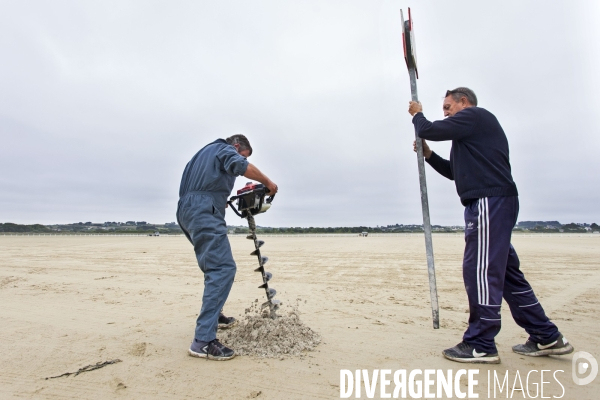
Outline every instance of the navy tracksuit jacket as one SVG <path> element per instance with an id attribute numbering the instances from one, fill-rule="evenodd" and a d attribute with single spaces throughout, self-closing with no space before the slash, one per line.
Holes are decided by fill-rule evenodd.
<path id="1" fill-rule="evenodd" d="M 557 339 L 559 335 L 558 329 L 548 318 L 520 269 L 518 256 L 510 241 L 513 228 L 517 221 L 519 205 L 517 187 L 512 179 L 507 138 L 496 117 L 487 110 L 477 107 L 469 107 L 446 119 L 432 122 L 428 121 L 421 112 L 412 117 L 418 137 L 432 141 L 452 140 L 450 159 L 446 160 L 433 152 L 427 162 L 440 174 L 455 182 L 457 191 L 465 210 L 465 249 L 463 263 L 463 278 L 468 297 L 470 310 L 469 325 L 462 339 L 478 351 L 490 354 L 497 353 L 494 339 L 501 327 L 501 304 L 504 297 L 517 324 L 526 330 L 533 342 L 548 343 Z"/>

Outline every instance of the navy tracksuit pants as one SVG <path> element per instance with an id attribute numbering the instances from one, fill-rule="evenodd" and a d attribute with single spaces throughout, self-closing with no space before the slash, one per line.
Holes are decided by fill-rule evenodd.
<path id="1" fill-rule="evenodd" d="M 503 297 L 509 306 L 512 316 L 517 324 L 526 330 L 532 341 L 545 344 L 556 340 L 559 335 L 558 329 L 548 318 L 521 270 L 517 254 L 510 242 L 513 228 L 517 220 L 519 206 L 518 197 L 489 197 L 474 200 L 465 207 L 465 250 L 463 262 L 463 278 L 469 301 L 469 326 L 463 337 L 463 341 L 471 345 L 479 352 L 497 353 L 494 339 L 501 329 L 501 306 Z"/>

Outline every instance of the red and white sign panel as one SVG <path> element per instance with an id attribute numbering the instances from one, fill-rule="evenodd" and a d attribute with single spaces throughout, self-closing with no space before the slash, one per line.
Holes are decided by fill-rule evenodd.
<path id="1" fill-rule="evenodd" d="M 417 61 L 416 50 L 416 46 L 413 23 L 410 8 L 408 8 L 408 24 L 406 24 L 404 19 L 402 10 L 400 10 L 402 26 L 402 34 L 404 55 L 406 63 L 408 68 L 414 67 L 418 79 Z"/>

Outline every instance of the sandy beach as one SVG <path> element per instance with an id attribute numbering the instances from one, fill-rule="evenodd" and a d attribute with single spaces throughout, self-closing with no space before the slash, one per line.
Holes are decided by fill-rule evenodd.
<path id="1" fill-rule="evenodd" d="M 506 304 L 502 308 L 503 329 L 497 337 L 502 364 L 490 366 L 457 364 L 442 358 L 441 351 L 460 342 L 467 320 L 467 300 L 462 281 L 461 263 L 464 240 L 461 235 L 433 235 L 441 320 L 439 331 L 432 328 L 424 242 L 422 235 L 319 237 L 264 237 L 263 254 L 269 256 L 268 270 L 274 274 L 271 284 L 284 304 L 298 304 L 302 321 L 322 336 L 322 342 L 315 350 L 298 357 L 262 358 L 240 356 L 224 363 L 193 358 L 187 355 L 201 301 L 203 279 L 190 245 L 184 237 L 38 236 L 0 236 L 0 321 L 0 398 L 58 399 L 155 398 L 183 399 L 202 398 L 244 399 L 340 398 L 340 369 L 393 370 L 478 368 L 479 398 L 488 398 L 487 372 L 508 373 L 511 386 L 518 370 L 523 381 L 530 370 L 564 371 L 545 376 L 545 396 L 573 399 L 597 399 L 600 377 L 587 386 L 576 386 L 571 377 L 572 356 L 530 358 L 513 353 L 510 346 L 526 341 L 526 334 L 513 322 Z M 512 241 L 521 258 L 522 268 L 549 316 L 578 351 L 585 351 L 600 359 L 599 313 L 600 309 L 600 237 L 591 234 L 578 237 L 540 236 L 515 236 Z M 254 245 L 242 236 L 230 237 L 239 272 L 224 311 L 238 319 L 255 299 L 263 300 L 255 258 L 249 255 Z M 122 361 L 75 376 L 44 379 L 116 358 Z M 512 398 L 524 398 L 520 390 Z"/>

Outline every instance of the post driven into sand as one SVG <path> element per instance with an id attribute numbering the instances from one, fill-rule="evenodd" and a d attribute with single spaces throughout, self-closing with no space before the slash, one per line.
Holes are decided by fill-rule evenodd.
<path id="1" fill-rule="evenodd" d="M 434 329 L 439 329 L 439 309 L 435 271 L 430 218 L 429 211 L 426 178 L 424 162 L 422 141 L 415 132 L 419 177 L 425 241 L 428 271 L 433 324 Z M 409 16 L 408 20 L 404 21 L 402 10 L 400 10 L 403 34 L 403 41 L 404 55 L 409 73 L 411 88 L 412 101 L 418 102 L 417 85 L 416 80 L 418 77 L 418 73 L 416 61 L 416 52 L 410 7 L 408 10 Z"/>

